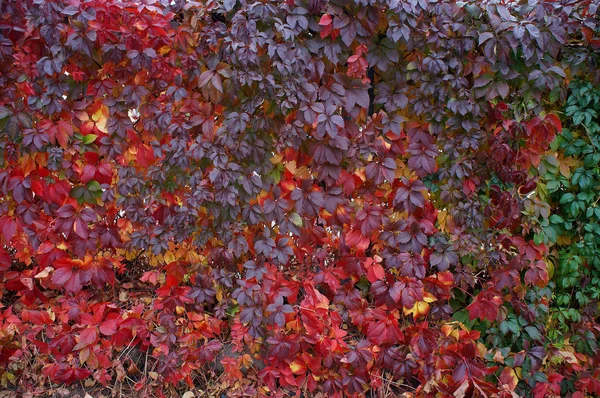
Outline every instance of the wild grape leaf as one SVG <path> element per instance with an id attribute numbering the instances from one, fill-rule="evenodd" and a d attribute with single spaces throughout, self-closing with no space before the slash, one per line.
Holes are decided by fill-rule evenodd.
<path id="1" fill-rule="evenodd" d="M 424 300 L 424 287 L 422 282 L 411 278 L 403 278 L 400 280 L 395 282 L 390 288 L 389 293 L 392 299 L 397 303 L 401 303 L 404 308 L 412 308 L 416 302 Z"/>
<path id="2" fill-rule="evenodd" d="M 1 229 L 4 239 L 5 244 L 9 243 L 15 234 L 17 229 L 17 224 L 15 220 L 11 217 L 7 216 L 2 216 L 0 219 L 0 223 Z"/>
<path id="3" fill-rule="evenodd" d="M 289 238 L 280 238 L 277 242 L 277 246 L 273 250 L 270 257 L 276 264 L 286 264 L 293 255 L 293 249 L 290 243 L 291 243 Z"/>
<path id="4" fill-rule="evenodd" d="M 425 185 L 419 180 L 415 179 L 409 180 L 403 177 L 401 181 L 403 183 L 396 189 L 396 193 L 394 197 L 393 204 L 396 207 L 401 211 L 405 211 L 412 213 L 418 208 L 423 208 L 425 204 L 425 198 L 422 191 L 426 191 Z"/>
<path id="5" fill-rule="evenodd" d="M 499 380 L 501 386 L 506 390 L 510 391 L 514 391 L 518 383 L 519 379 L 513 369 L 509 367 L 505 367 L 501 373 Z"/>
<path id="6" fill-rule="evenodd" d="M 99 332 L 106 336 L 110 336 L 116 334 L 117 332 L 117 319 L 108 319 L 104 321 L 99 325 Z"/>
<path id="7" fill-rule="evenodd" d="M 416 354 L 417 358 L 425 359 L 425 358 L 436 350 L 437 344 L 438 333 L 434 330 L 430 328 L 426 322 L 415 328 L 415 332 L 411 338 L 410 343 L 411 350 Z"/>
<path id="8" fill-rule="evenodd" d="M 286 322 L 286 316 L 285 314 L 294 312 L 292 306 L 288 304 L 284 304 L 283 296 L 277 296 L 274 303 L 270 304 L 265 309 L 272 314 L 271 315 L 274 321 L 278 326 L 283 327 Z"/>
<path id="9" fill-rule="evenodd" d="M 366 270 L 367 275 L 367 279 L 372 283 L 377 282 L 375 281 L 382 280 L 385 276 L 385 271 L 380 262 L 380 258 L 374 258 L 368 257 L 363 265 Z"/>
<path id="10" fill-rule="evenodd" d="M 395 161 L 391 158 L 386 158 L 381 162 L 371 162 L 366 166 L 365 171 L 366 177 L 371 181 L 376 184 L 380 184 L 384 181 L 392 182 L 395 178 L 395 173 L 396 165 Z"/>
<path id="11" fill-rule="evenodd" d="M 138 146 L 137 151 L 136 160 L 139 165 L 145 168 L 149 167 L 151 165 L 155 162 L 154 150 L 148 145 L 143 144 Z"/>
<path id="12" fill-rule="evenodd" d="M 436 158 L 438 154 L 438 150 L 435 144 L 431 143 L 428 144 L 419 142 L 419 143 L 410 142 L 407 152 L 411 155 L 408 161 L 408 165 L 419 177 L 423 177 L 436 171 Z"/>
<path id="13" fill-rule="evenodd" d="M 88 239 L 89 235 L 89 228 L 87 224 L 80 218 L 74 218 L 73 230 L 80 238 L 85 239 L 83 240 Z"/>
<path id="14" fill-rule="evenodd" d="M 164 268 L 166 272 L 166 286 L 177 286 L 183 281 L 184 277 L 187 272 L 185 263 L 180 261 L 176 261 L 168 263 Z"/>
<path id="15" fill-rule="evenodd" d="M 452 265 L 457 264 L 459 259 L 457 254 L 452 251 L 445 251 L 443 252 L 434 252 L 430 254 L 429 260 L 431 265 L 436 267 L 440 271 L 445 271 Z"/>
<path id="16" fill-rule="evenodd" d="M 102 258 L 85 261 L 81 264 L 81 280 L 84 285 L 90 282 L 99 288 L 103 288 L 107 284 L 113 284 L 115 274 L 113 260 L 108 258 Z"/>
<path id="17" fill-rule="evenodd" d="M 542 288 L 548 284 L 549 278 L 547 267 L 545 262 L 541 260 L 537 260 L 531 263 L 530 267 L 525 274 L 525 283 L 533 285 Z"/>
<path id="18" fill-rule="evenodd" d="M 363 236 L 369 236 L 372 232 L 380 229 L 383 221 L 383 212 L 381 208 L 377 206 L 366 204 L 363 208 L 358 211 L 356 215 L 356 225 L 360 230 Z"/>
<path id="19" fill-rule="evenodd" d="M 56 268 L 58 261 L 61 266 L 54 271 L 51 278 L 52 282 L 57 285 L 62 286 L 67 292 L 74 293 L 78 292 L 82 289 L 83 285 L 81 279 L 81 275 L 78 268 L 74 267 L 71 262 L 56 260 L 54 264 Z"/>
<path id="20" fill-rule="evenodd" d="M 12 263 L 12 260 L 10 254 L 6 250 L 5 248 L 0 246 L 0 271 L 7 271 L 10 267 Z"/>
<path id="21" fill-rule="evenodd" d="M 294 354 L 297 349 L 296 344 L 294 341 L 294 335 L 285 335 L 281 333 L 276 333 L 275 335 L 267 339 L 267 343 L 269 344 L 269 351 L 268 353 L 269 357 L 276 358 L 280 361 L 282 361 L 286 358 Z"/>
<path id="22" fill-rule="evenodd" d="M 208 363 L 214 361 L 218 353 L 222 348 L 221 342 L 215 339 L 212 339 L 201 346 L 198 351 L 198 358 L 201 363 Z"/>
<path id="23" fill-rule="evenodd" d="M 22 321 L 26 322 L 30 322 L 35 325 L 50 325 L 54 322 L 47 311 L 23 310 L 21 314 Z"/>
<path id="24" fill-rule="evenodd" d="M 261 254 L 268 258 L 271 257 L 272 252 L 276 249 L 277 246 L 273 238 L 268 238 L 265 240 L 259 240 L 255 243 L 254 247 L 257 254 Z"/>
<path id="25" fill-rule="evenodd" d="M 502 296 L 497 292 L 493 290 L 484 290 L 477 295 L 472 303 L 467 308 L 469 314 L 469 318 L 472 320 L 476 318 L 485 319 L 492 321 L 495 321 L 498 315 L 499 308 L 503 301 Z"/>
<path id="26" fill-rule="evenodd" d="M 367 328 L 367 336 L 369 340 L 376 344 L 396 344 L 402 341 L 404 337 L 398 326 L 398 322 L 393 313 L 387 313 L 381 309 L 376 309 L 369 312 L 372 319 Z"/>
<path id="27" fill-rule="evenodd" d="M 74 348 L 74 350 L 80 350 L 90 345 L 95 344 L 98 337 L 98 333 L 96 327 L 90 327 L 80 332 L 79 337 L 78 343 Z"/>
<path id="28" fill-rule="evenodd" d="M 319 190 L 315 188 L 305 187 L 305 189 L 296 189 L 291 193 L 290 198 L 296 202 L 295 207 L 298 214 L 310 216 L 316 216 L 324 205 L 324 200 L 323 193 Z"/>
<path id="29" fill-rule="evenodd" d="M 348 231 L 345 235 L 345 242 L 350 248 L 354 248 L 359 251 L 365 251 L 369 246 L 370 242 L 370 238 L 363 235 L 360 229 L 353 229 Z"/>
<path id="30" fill-rule="evenodd" d="M 398 254 L 395 258 L 399 263 L 398 269 L 399 269 L 402 276 L 413 277 L 420 279 L 425 278 L 426 271 L 425 262 L 421 256 L 417 254 L 412 254 L 408 252 L 403 252 Z"/>

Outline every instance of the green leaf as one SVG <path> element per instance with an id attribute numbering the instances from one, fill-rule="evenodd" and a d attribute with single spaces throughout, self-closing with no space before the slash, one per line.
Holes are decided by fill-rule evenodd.
<path id="1" fill-rule="evenodd" d="M 83 144 L 88 145 L 92 143 L 96 140 L 98 136 L 95 134 L 88 134 L 82 137 L 84 138 L 82 140 Z"/>
<path id="2" fill-rule="evenodd" d="M 545 234 L 551 242 L 555 243 L 557 239 L 557 234 L 555 229 L 551 226 L 547 227 L 544 227 L 543 230 Z"/>
<path id="3" fill-rule="evenodd" d="M 525 329 L 528 335 L 534 340 L 542 340 L 542 336 L 537 327 L 531 326 L 526 326 Z"/>
<path id="4" fill-rule="evenodd" d="M 101 186 L 100 185 L 97 181 L 93 180 L 90 180 L 87 185 L 87 189 L 92 192 L 98 192 L 102 190 Z"/>
<path id="5" fill-rule="evenodd" d="M 76 186 L 71 190 L 70 195 L 73 198 L 78 199 L 83 197 L 85 191 L 85 187 L 81 186 Z"/>
<path id="6" fill-rule="evenodd" d="M 572 203 L 575 198 L 575 196 L 571 193 L 566 193 L 562 195 L 560 200 L 559 203 L 561 204 Z"/>
<path id="7" fill-rule="evenodd" d="M 550 180 L 546 185 L 546 187 L 549 193 L 553 193 L 553 192 L 557 191 L 560 185 L 559 181 L 555 180 Z"/>

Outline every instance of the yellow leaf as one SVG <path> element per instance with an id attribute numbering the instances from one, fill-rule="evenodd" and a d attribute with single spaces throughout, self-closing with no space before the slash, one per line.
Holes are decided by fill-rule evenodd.
<path id="1" fill-rule="evenodd" d="M 504 358 L 500 350 L 497 350 L 493 357 L 493 360 L 496 362 L 504 364 Z"/>
<path id="2" fill-rule="evenodd" d="M 560 171 L 560 172 L 565 178 L 569 178 L 571 174 L 570 168 L 567 164 L 563 163 L 561 163 L 559 167 Z"/>
<path id="3" fill-rule="evenodd" d="M 476 343 L 476 344 L 480 354 L 483 358 L 487 352 L 487 350 L 486 346 L 479 342 Z"/>
<path id="4" fill-rule="evenodd" d="M 409 309 L 405 308 L 403 309 L 404 315 L 413 315 L 413 318 L 416 318 L 420 316 L 424 316 L 428 314 L 430 307 L 428 303 L 424 301 L 420 301 L 415 303 L 413 307 Z"/>
<path id="5" fill-rule="evenodd" d="M 562 246 L 567 246 L 571 244 L 572 240 L 570 237 L 563 235 L 561 235 L 557 237 L 557 245 Z"/>
<path id="6" fill-rule="evenodd" d="M 298 168 L 295 173 L 294 172 L 295 177 L 303 179 L 310 179 L 312 176 L 307 166 L 303 166 L 299 168 Z"/>
<path id="7" fill-rule="evenodd" d="M 176 261 L 176 257 L 175 256 L 171 251 L 168 251 L 164 254 L 163 259 L 164 257 L 164 262 L 168 264 Z"/>
<path id="8" fill-rule="evenodd" d="M 555 268 L 554 264 L 551 260 L 547 259 L 543 261 L 545 262 L 547 268 L 548 276 L 551 280 L 553 278 L 555 270 Z"/>
<path id="9" fill-rule="evenodd" d="M 302 374 L 305 372 L 306 368 L 306 366 L 298 361 L 295 361 L 290 364 L 290 368 L 293 374 Z"/>
<path id="10" fill-rule="evenodd" d="M 566 350 L 560 350 L 559 352 L 562 357 L 569 363 L 576 364 L 579 362 L 573 353 Z"/>
<path id="11" fill-rule="evenodd" d="M 297 165 L 295 160 L 293 160 L 288 162 L 287 161 L 285 168 L 286 166 L 287 170 L 291 172 L 291 173 L 295 173 L 296 171 Z"/>
<path id="12" fill-rule="evenodd" d="M 423 293 L 424 299 L 423 301 L 427 303 L 431 303 L 437 300 L 437 298 L 432 294 L 428 292 Z"/>
<path id="13" fill-rule="evenodd" d="M 440 230 L 445 231 L 446 229 L 447 218 L 448 216 L 447 211 L 443 210 L 440 210 L 438 213 L 438 223 Z"/>
<path id="14" fill-rule="evenodd" d="M 149 256 L 148 261 L 151 266 L 155 267 L 162 263 L 162 255 L 157 255 L 159 256 Z"/>
<path id="15" fill-rule="evenodd" d="M 283 154 L 277 154 L 270 159 L 270 160 L 272 164 L 277 164 L 281 163 L 283 158 Z"/>

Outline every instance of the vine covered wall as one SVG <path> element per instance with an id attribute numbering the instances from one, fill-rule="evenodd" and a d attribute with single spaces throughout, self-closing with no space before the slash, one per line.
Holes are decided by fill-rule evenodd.
<path id="1" fill-rule="evenodd" d="M 58 386 L 126 391 L 133 396 L 172 396 L 199 390 L 211 396 L 317 397 L 406 396 L 582 397 L 600 395 L 600 360 L 597 344 L 600 333 L 600 24 L 597 0 L 463 1 L 395 0 L 184 1 L 180 0 L 0 0 L 0 386 L 37 397 Z"/>

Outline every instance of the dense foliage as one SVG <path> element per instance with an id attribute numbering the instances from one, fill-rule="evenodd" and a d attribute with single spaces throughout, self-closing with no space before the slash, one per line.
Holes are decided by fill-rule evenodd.
<path id="1" fill-rule="evenodd" d="M 0 384 L 34 396 L 62 383 L 165 396 L 197 388 L 210 395 L 340 397 L 400 393 L 435 396 L 583 396 L 600 394 L 600 357 L 597 344 L 600 333 L 600 24 L 597 0 L 463 1 L 397 0 L 228 0 L 222 1 L 0 0 Z"/>

